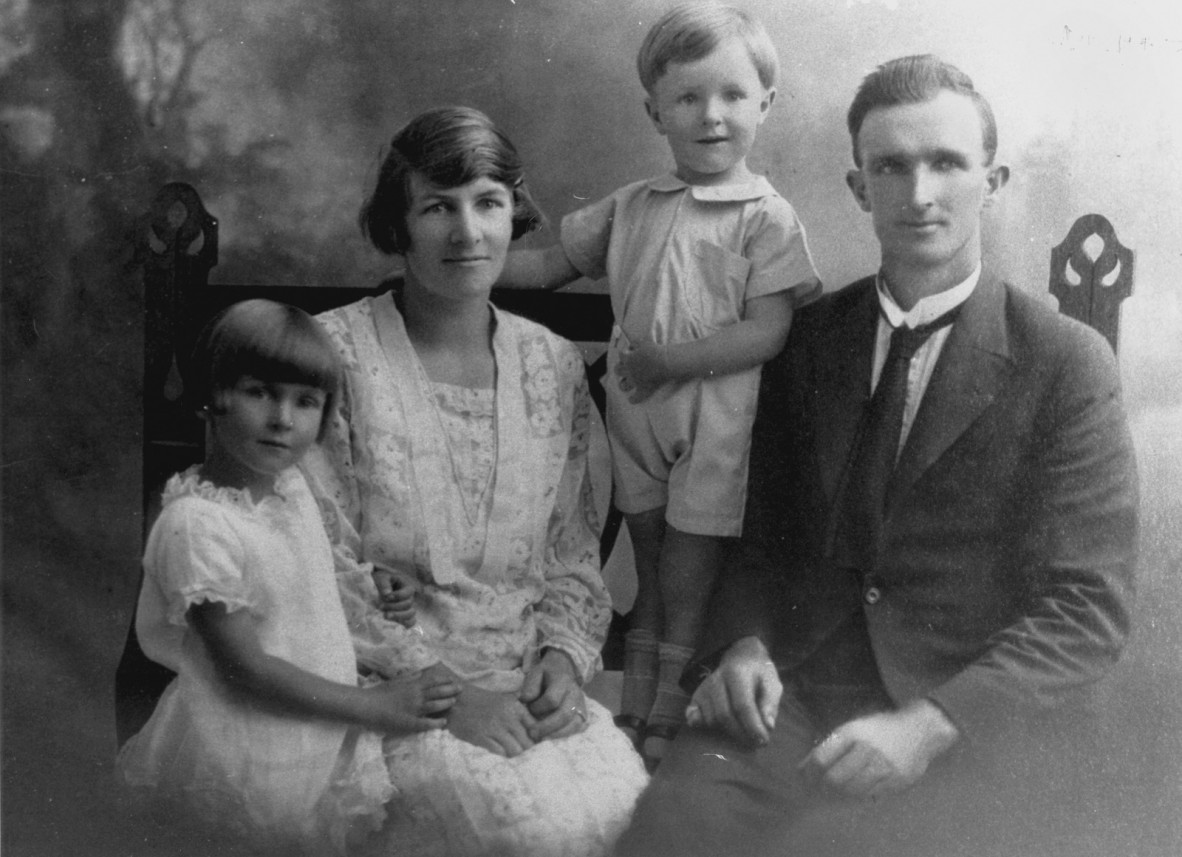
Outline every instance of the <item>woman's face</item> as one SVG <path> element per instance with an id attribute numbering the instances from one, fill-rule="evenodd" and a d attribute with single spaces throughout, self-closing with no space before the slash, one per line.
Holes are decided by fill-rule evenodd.
<path id="1" fill-rule="evenodd" d="M 405 253 L 408 287 L 416 287 L 445 300 L 485 299 L 502 270 L 512 235 L 513 196 L 509 187 L 485 176 L 462 186 L 445 188 L 434 185 L 414 172 L 410 176 L 410 201 L 406 218 L 409 247 Z"/>

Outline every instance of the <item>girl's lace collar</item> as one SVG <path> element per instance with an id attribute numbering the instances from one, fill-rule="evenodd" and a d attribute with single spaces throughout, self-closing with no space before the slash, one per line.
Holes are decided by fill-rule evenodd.
<path id="1" fill-rule="evenodd" d="M 162 503 L 166 504 L 181 497 L 192 496 L 250 511 L 261 509 L 272 505 L 284 503 L 291 490 L 294 481 L 298 479 L 297 470 L 293 467 L 284 471 L 276 478 L 275 493 L 256 502 L 246 489 L 216 485 L 200 477 L 200 465 L 195 465 L 170 477 L 162 493 Z"/>

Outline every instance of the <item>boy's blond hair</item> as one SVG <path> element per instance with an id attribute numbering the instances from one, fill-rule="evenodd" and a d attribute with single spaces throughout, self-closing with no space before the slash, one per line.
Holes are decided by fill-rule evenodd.
<path id="1" fill-rule="evenodd" d="M 651 93 L 655 84 L 665 73 L 669 62 L 686 63 L 699 60 L 709 55 L 725 38 L 736 37 L 744 42 L 762 85 L 767 89 L 774 87 L 778 73 L 778 58 L 770 37 L 761 23 L 742 10 L 720 3 L 691 3 L 677 6 L 662 15 L 648 31 L 637 56 L 637 69 L 644 89 Z"/>

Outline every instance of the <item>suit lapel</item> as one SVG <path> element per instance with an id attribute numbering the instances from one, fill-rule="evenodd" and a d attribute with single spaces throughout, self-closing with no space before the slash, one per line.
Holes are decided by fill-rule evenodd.
<path id="1" fill-rule="evenodd" d="M 826 497 L 831 502 L 836 497 L 870 392 L 870 382 L 877 322 L 879 311 L 873 277 L 849 286 L 851 304 L 843 311 L 839 306 L 826 321 L 827 327 L 818 341 L 820 346 L 813 355 L 816 403 L 816 439 L 819 469 Z"/>
<path id="2" fill-rule="evenodd" d="M 946 342 L 933 373 L 889 487 L 887 505 L 906 492 L 916 481 L 992 403 L 1012 372 L 1008 336 L 1005 326 L 1004 289 L 999 281 L 983 273 L 980 281 L 965 305 Z"/>

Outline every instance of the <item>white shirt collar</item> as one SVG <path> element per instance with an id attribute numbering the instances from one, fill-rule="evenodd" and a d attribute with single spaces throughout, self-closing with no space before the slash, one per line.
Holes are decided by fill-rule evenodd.
<path id="1" fill-rule="evenodd" d="M 964 281 L 949 289 L 920 299 L 909 311 L 905 311 L 898 305 L 886 286 L 884 277 L 880 273 L 876 281 L 877 295 L 882 313 L 887 323 L 893 328 L 904 327 L 913 328 L 930 322 L 967 301 L 978 283 L 981 272 L 981 265 L 979 261 L 976 268 Z"/>
<path id="2" fill-rule="evenodd" d="M 752 175 L 739 182 L 716 185 L 692 185 L 679 178 L 672 172 L 649 180 L 647 184 L 649 189 L 658 192 L 674 192 L 688 188 L 693 198 L 702 201 L 740 202 L 752 200 L 775 194 L 775 190 L 764 176 Z"/>

